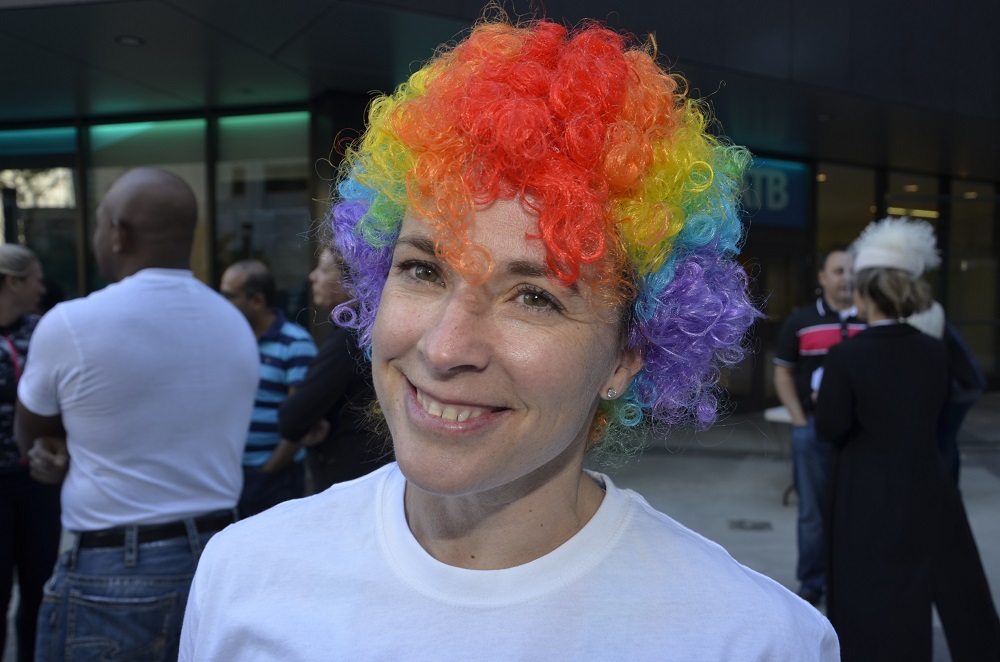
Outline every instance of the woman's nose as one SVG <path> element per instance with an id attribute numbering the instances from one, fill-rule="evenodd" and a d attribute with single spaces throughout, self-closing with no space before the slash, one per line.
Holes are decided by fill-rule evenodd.
<path id="1" fill-rule="evenodd" d="M 474 292 L 451 292 L 440 299 L 426 317 L 427 321 L 417 345 L 428 364 L 438 372 L 447 373 L 466 370 L 477 371 L 484 369 L 489 363 L 491 353 L 490 314 L 489 306 L 478 298 Z"/>

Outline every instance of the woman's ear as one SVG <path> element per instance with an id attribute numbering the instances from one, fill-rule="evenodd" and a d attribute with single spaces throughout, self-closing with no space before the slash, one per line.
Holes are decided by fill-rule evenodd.
<path id="1" fill-rule="evenodd" d="M 644 362 L 638 349 L 632 349 L 622 350 L 617 364 L 601 395 L 613 400 L 618 395 L 624 393 L 631 384 L 636 374 L 642 369 Z M 615 396 L 609 395 L 613 391 Z"/>

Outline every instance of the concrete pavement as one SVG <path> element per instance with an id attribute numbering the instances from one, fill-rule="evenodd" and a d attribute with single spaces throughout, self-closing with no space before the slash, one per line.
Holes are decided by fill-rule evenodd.
<path id="1" fill-rule="evenodd" d="M 796 549 L 796 506 L 794 493 L 787 494 L 789 505 L 783 505 L 791 480 L 788 427 L 764 421 L 763 412 L 730 417 L 703 434 L 683 433 L 659 442 L 619 470 L 610 472 L 616 484 L 640 491 L 653 506 L 726 548 L 734 558 L 794 591 L 798 588 L 795 577 Z M 1000 449 L 1000 393 L 988 394 L 970 414 L 959 437 L 962 456 L 961 491 L 996 604 L 1000 605 Z M 950 660 L 939 623 L 935 623 L 935 662 Z"/>

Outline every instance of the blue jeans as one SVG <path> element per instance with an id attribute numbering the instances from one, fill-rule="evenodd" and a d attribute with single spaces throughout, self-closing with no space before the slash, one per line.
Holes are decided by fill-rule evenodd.
<path id="1" fill-rule="evenodd" d="M 792 450 L 794 477 L 799 505 L 797 526 L 798 552 L 797 577 L 800 583 L 800 590 L 822 597 L 825 584 L 825 563 L 826 551 L 823 507 L 830 470 L 831 445 L 817 441 L 814 419 L 810 417 L 806 426 L 792 426 Z"/>
<path id="2" fill-rule="evenodd" d="M 191 520 L 186 520 L 188 536 L 140 544 L 127 542 L 123 547 L 79 548 L 79 537 L 72 547 L 60 556 L 53 575 L 45 585 L 42 607 L 39 612 L 36 661 L 112 660 L 119 661 L 177 660 L 181 625 L 191 583 L 201 551 L 214 532 L 199 533 Z"/>

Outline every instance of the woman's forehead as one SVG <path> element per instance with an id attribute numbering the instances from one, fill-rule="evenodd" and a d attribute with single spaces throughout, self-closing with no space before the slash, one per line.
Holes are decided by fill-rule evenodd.
<path id="1" fill-rule="evenodd" d="M 520 199 L 498 199 L 492 202 L 477 206 L 475 213 L 457 223 L 441 223 L 434 219 L 429 220 L 422 217 L 411 209 L 404 216 L 404 228 L 408 226 L 412 228 L 421 227 L 431 232 L 437 227 L 468 227 L 468 238 L 476 244 L 499 243 L 506 248 L 545 252 L 543 244 L 539 241 L 528 237 L 538 235 L 538 214 Z"/>
<path id="2" fill-rule="evenodd" d="M 490 258 L 490 275 L 475 282 L 482 285 L 490 281 L 500 285 L 512 281 L 544 278 L 550 283 L 546 286 L 551 292 L 561 291 L 600 317 L 616 320 L 621 311 L 621 299 L 598 285 L 600 263 L 582 266 L 579 278 L 568 284 L 560 280 L 548 264 L 545 243 L 538 234 L 537 214 L 522 202 L 516 200 L 501 200 L 479 207 L 472 222 L 468 224 L 470 241 Z M 463 272 L 449 258 L 446 250 L 442 251 L 439 230 L 435 223 L 409 210 L 404 216 L 396 248 L 402 244 L 443 261 L 451 268 Z M 462 273 L 469 282 L 474 281 Z"/>
<path id="3" fill-rule="evenodd" d="M 458 227 L 423 218 L 412 210 L 405 213 L 398 240 L 435 254 L 461 271 L 460 264 L 466 263 L 471 255 L 477 254 L 488 259 L 492 271 L 514 269 L 528 275 L 553 275 L 547 265 L 545 244 L 539 236 L 537 215 L 520 200 L 497 200 L 489 204 L 478 206 L 474 215 L 463 220 Z"/>

